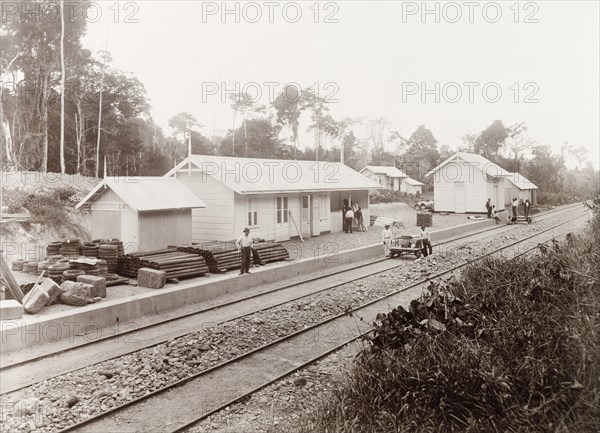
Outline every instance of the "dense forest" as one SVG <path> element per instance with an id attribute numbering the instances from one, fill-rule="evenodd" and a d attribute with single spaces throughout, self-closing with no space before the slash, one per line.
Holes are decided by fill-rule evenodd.
<path id="1" fill-rule="evenodd" d="M 33 14 L 6 16 L 0 28 L 3 45 L 0 58 L 2 84 L 0 109 L 2 166 L 20 170 L 65 173 L 99 177 L 104 174 L 104 160 L 109 175 L 161 175 L 187 155 L 189 143 L 194 154 L 205 154 L 333 161 L 342 161 L 357 170 L 368 164 L 395 165 L 414 178 L 422 180 L 425 173 L 452 154 L 449 145 L 440 145 L 428 128 L 421 124 L 407 139 L 394 129 L 388 119 L 345 118 L 334 119 L 327 100 L 307 88 L 301 92 L 285 89 L 269 104 L 263 105 L 244 94 L 232 95 L 229 101 L 236 127 L 219 136 L 204 136 L 202 120 L 186 112 L 174 113 L 169 122 L 171 132 L 167 134 L 152 118 L 149 100 L 143 83 L 134 75 L 111 66 L 111 54 L 105 50 L 94 54 L 81 45 L 87 24 L 81 19 L 65 20 L 58 3 L 44 0 L 31 1 L 43 10 L 58 10 L 58 20 L 40 20 Z M 598 188 L 598 173 L 587 160 L 586 146 L 598 145 L 592 142 L 577 146 L 565 144 L 559 153 L 528 136 L 526 123 L 507 125 L 496 119 L 484 131 L 464 136 L 457 149 L 482 154 L 508 170 L 521 173 L 540 188 L 540 201 L 561 202 L 568 199 L 591 197 Z M 579 161 L 576 169 L 566 169 L 567 157 Z M 300 136 L 310 137 L 310 143 L 300 143 Z"/>

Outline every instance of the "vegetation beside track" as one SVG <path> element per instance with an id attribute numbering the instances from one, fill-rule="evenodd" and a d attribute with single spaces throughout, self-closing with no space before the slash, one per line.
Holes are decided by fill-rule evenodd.
<path id="1" fill-rule="evenodd" d="M 326 397 L 314 414 L 303 422 L 302 431 L 342 432 L 479 432 L 502 431 L 525 432 L 586 432 L 600 430 L 600 350 L 597 333 L 599 320 L 598 276 L 600 229 L 600 199 L 596 199 L 591 207 L 594 216 L 586 233 L 540 249 L 540 254 L 515 260 L 487 259 L 469 266 L 459 278 L 432 283 L 426 293 L 411 302 L 409 310 L 398 307 L 388 314 L 379 316 L 373 332 L 351 369 Z"/>

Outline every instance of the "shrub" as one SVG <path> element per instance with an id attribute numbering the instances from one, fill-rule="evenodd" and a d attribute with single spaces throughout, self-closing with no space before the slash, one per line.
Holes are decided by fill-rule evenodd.
<path id="1" fill-rule="evenodd" d="M 39 194 L 35 195 L 31 194 L 25 198 L 22 205 L 30 213 L 32 221 L 42 223 L 49 225 L 59 225 L 69 220 L 69 217 L 64 205 L 51 195 Z"/>
<path id="2" fill-rule="evenodd" d="M 600 226 L 600 199 L 589 205 L 595 214 L 591 234 L 583 236 L 568 235 L 564 242 L 541 248 L 539 256 L 513 260 L 485 259 L 463 270 L 461 278 L 432 283 L 424 295 L 411 302 L 409 310 L 399 307 L 386 315 L 380 314 L 365 348 L 357 358 L 345 381 L 336 386 L 329 399 L 303 427 L 305 431 L 386 432 L 545 432 L 591 432 L 600 429 L 598 406 L 600 399 L 600 350 L 597 332 L 599 313 L 598 290 L 598 230 Z"/>
<path id="3" fill-rule="evenodd" d="M 375 204 L 380 203 L 403 202 L 409 204 L 411 207 L 414 206 L 416 196 L 405 193 L 403 192 L 383 189 L 373 191 L 370 195 L 370 203 Z"/>

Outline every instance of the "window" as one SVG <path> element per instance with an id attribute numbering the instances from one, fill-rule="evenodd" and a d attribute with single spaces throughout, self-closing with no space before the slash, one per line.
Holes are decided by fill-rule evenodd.
<path id="1" fill-rule="evenodd" d="M 247 199 L 247 225 L 250 226 L 256 226 L 258 225 L 257 216 L 257 212 L 255 208 L 256 206 L 255 199 Z"/>
<path id="2" fill-rule="evenodd" d="M 379 183 L 381 186 L 382 182 L 382 180 L 380 177 L 379 179 Z"/>
<path id="3" fill-rule="evenodd" d="M 288 197 L 277 197 L 277 215 L 276 219 L 278 224 L 285 223 L 289 222 L 288 221 Z"/>
<path id="4" fill-rule="evenodd" d="M 323 220 L 328 219 L 328 210 L 330 207 L 328 203 L 328 195 L 324 194 L 320 195 L 319 194 L 320 204 L 320 219 Z"/>

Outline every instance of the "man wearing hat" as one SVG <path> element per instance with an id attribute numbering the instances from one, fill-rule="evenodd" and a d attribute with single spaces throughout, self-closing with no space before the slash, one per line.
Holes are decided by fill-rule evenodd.
<path id="1" fill-rule="evenodd" d="M 240 275 L 246 274 L 250 274 L 249 270 L 250 264 L 250 256 L 252 249 L 253 244 L 253 240 L 250 236 L 250 229 L 246 227 L 243 231 L 245 233 L 236 240 L 236 246 L 239 252 L 241 250 L 241 262 Z"/>

